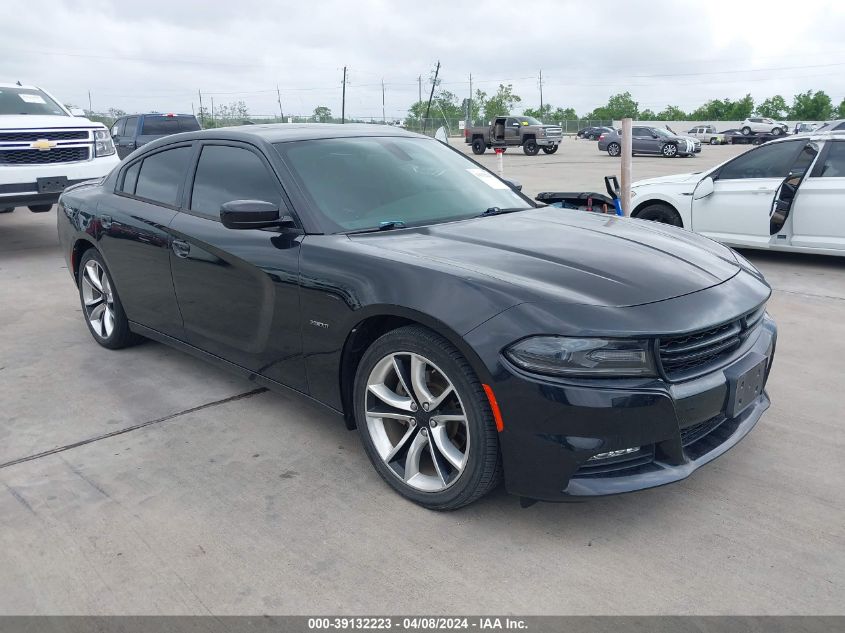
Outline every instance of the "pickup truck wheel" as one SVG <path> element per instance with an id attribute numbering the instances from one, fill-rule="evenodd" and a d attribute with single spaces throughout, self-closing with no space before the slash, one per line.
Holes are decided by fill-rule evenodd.
<path id="1" fill-rule="evenodd" d="M 483 139 L 479 138 L 475 138 L 472 143 L 472 150 L 474 154 L 479 155 L 484 154 L 486 150 L 486 145 Z"/>
<path id="2" fill-rule="evenodd" d="M 41 204 L 39 205 L 29 205 L 30 211 L 34 213 L 40 213 L 47 212 L 51 210 L 53 205 L 51 204 Z"/>
<path id="3" fill-rule="evenodd" d="M 670 158 L 676 157 L 678 154 L 678 148 L 675 144 L 671 143 L 666 143 L 661 150 L 661 154 L 665 157 Z"/>
<path id="4" fill-rule="evenodd" d="M 542 148 L 543 152 L 550 155 L 555 153 L 557 150 L 559 146 L 557 145 L 552 145 L 550 146 L 543 146 Z"/>
<path id="5" fill-rule="evenodd" d="M 719 139 L 715 137 L 714 137 L 710 139 L 710 145 L 718 145 L 719 143 Z"/>
<path id="6" fill-rule="evenodd" d="M 0 209 L 0 214 L 9 213 L 13 212 L 15 209 L 15 207 L 3 207 L 1 208 Z"/>
<path id="7" fill-rule="evenodd" d="M 635 217 L 639 219 L 648 220 L 662 223 L 683 228 L 683 224 L 679 215 L 676 210 L 668 205 L 662 204 L 652 204 L 642 209 Z"/>
<path id="8" fill-rule="evenodd" d="M 78 275 L 79 295 L 86 324 L 97 343 L 109 349 L 119 349 L 133 345 L 143 339 L 131 331 L 114 283 L 101 256 L 97 250 L 91 248 L 85 252 L 80 262 Z"/>
<path id="9" fill-rule="evenodd" d="M 744 126 L 741 130 L 742 135 L 746 136 L 750 135 L 751 131 L 751 130 L 747 125 L 745 128 Z"/>
<path id="10" fill-rule="evenodd" d="M 529 139 L 524 142 L 523 146 L 523 150 L 525 155 L 534 156 L 539 152 L 539 147 L 534 139 Z"/>
<path id="11" fill-rule="evenodd" d="M 621 146 L 617 143 L 613 142 L 613 143 L 608 144 L 607 149 L 608 154 L 612 157 L 616 157 L 620 155 L 621 151 Z"/>

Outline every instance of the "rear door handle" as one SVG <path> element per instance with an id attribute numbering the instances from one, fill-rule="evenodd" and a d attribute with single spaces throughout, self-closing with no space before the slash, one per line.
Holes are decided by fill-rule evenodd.
<path id="1" fill-rule="evenodd" d="M 190 244 L 184 240 L 174 239 L 171 243 L 172 249 L 176 256 L 182 258 L 187 258 L 190 253 Z"/>

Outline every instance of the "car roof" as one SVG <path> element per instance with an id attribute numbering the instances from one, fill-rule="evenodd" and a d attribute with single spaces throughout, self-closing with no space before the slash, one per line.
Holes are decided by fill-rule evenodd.
<path id="1" fill-rule="evenodd" d="M 168 141 L 178 140 L 183 141 L 210 138 L 225 140 L 260 141 L 272 143 L 335 138 L 368 137 L 391 137 L 432 138 L 391 126 L 367 124 L 317 124 L 279 123 L 277 124 L 259 124 L 218 128 L 182 133 L 165 137 Z"/>
<path id="2" fill-rule="evenodd" d="M 18 88 L 36 90 L 41 90 L 37 86 L 31 85 L 19 85 L 15 83 L 0 83 L 0 88 Z"/>

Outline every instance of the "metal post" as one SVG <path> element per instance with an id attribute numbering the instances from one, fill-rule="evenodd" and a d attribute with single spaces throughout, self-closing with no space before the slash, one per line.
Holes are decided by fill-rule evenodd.
<path id="1" fill-rule="evenodd" d="M 280 113 L 280 119 L 283 119 L 284 117 L 283 113 L 281 100 L 279 87 L 277 83 L 277 97 Z"/>
<path id="2" fill-rule="evenodd" d="M 347 68 L 348 67 L 344 66 L 343 71 L 343 77 L 342 100 L 342 119 L 341 124 L 345 123 L 345 100 L 346 84 Z"/>
<path id="3" fill-rule="evenodd" d="M 418 102 L 422 102 L 422 96 L 421 79 L 421 75 L 419 75 L 418 78 Z"/>
<path id="4" fill-rule="evenodd" d="M 542 71 L 540 68 L 539 75 L 539 80 L 540 102 L 540 110 L 541 120 L 542 122 L 543 110 L 543 86 Z"/>
<path id="5" fill-rule="evenodd" d="M 431 104 L 439 72 L 440 64 L 439 59 L 436 66 L 435 74 L 432 81 L 432 85 L 424 119 L 423 124 L 423 133 L 425 133 L 429 116 Z"/>
<path id="6" fill-rule="evenodd" d="M 385 109 L 385 86 L 383 78 L 381 83 L 382 89 L 382 98 L 383 124 L 387 123 L 386 122 Z"/>
<path id="7" fill-rule="evenodd" d="M 91 95 L 91 91 L 89 89 L 88 91 L 89 111 L 89 112 L 93 112 L 92 101 Z"/>
<path id="8" fill-rule="evenodd" d="M 470 126 L 473 121 L 473 117 L 472 102 L 473 98 L 472 79 L 472 75 L 470 72 L 469 77 L 469 108 L 467 120 L 465 124 L 466 126 Z"/>
<path id="9" fill-rule="evenodd" d="M 205 128 L 204 116 L 204 112 L 202 100 L 201 90 L 198 90 L 199 101 L 200 115 L 201 123 L 201 127 Z"/>
<path id="10" fill-rule="evenodd" d="M 621 196 L 622 210 L 625 215 L 629 215 L 631 210 L 631 180 L 632 158 L 632 118 L 622 118 L 621 176 Z"/>

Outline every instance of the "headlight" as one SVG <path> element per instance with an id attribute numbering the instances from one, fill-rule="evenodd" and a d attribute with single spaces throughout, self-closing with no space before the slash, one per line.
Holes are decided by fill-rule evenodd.
<path id="1" fill-rule="evenodd" d="M 94 130 L 95 148 L 95 156 L 100 157 L 112 155 L 115 153 L 115 146 L 108 130 Z"/>
<path id="2" fill-rule="evenodd" d="M 656 371 L 649 342 L 644 340 L 605 339 L 599 338 L 573 338 L 558 336 L 537 336 L 521 340 L 507 348 L 505 354 L 510 361 L 524 370 L 542 374 L 572 376 L 656 376 Z"/>

